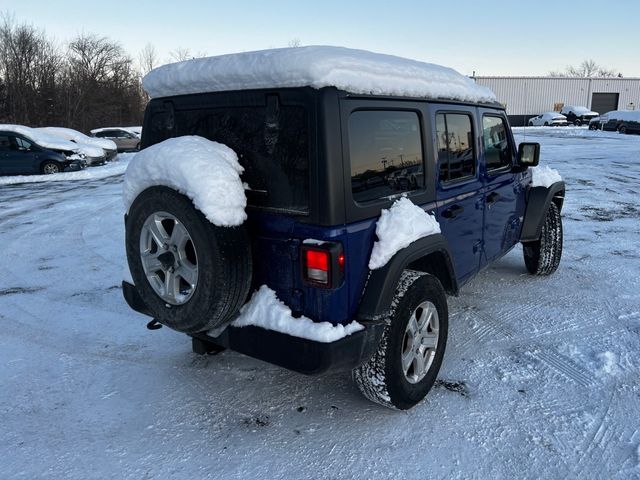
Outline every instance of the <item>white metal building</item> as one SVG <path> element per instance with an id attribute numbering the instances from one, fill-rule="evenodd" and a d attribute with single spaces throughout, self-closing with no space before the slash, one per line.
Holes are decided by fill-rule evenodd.
<path id="1" fill-rule="evenodd" d="M 620 109 L 640 109 L 640 78 L 578 78 L 556 77 L 475 77 L 474 79 L 478 84 L 489 87 L 496 95 L 498 100 L 505 105 L 512 125 L 524 125 L 528 119 L 547 111 L 559 110 L 561 104 L 583 106 L 599 113 Z"/>

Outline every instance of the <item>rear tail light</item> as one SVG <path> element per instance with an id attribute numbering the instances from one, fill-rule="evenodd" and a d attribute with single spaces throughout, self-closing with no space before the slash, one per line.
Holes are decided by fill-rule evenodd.
<path id="1" fill-rule="evenodd" d="M 315 244 L 303 245 L 301 249 L 302 278 L 304 283 L 312 286 L 324 288 L 336 288 L 341 285 L 344 277 L 345 256 L 341 244 L 334 242 L 326 242 L 319 244 Z"/>

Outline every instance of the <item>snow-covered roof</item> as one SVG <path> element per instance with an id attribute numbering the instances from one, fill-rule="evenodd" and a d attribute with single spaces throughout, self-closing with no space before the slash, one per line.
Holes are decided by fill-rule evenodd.
<path id="1" fill-rule="evenodd" d="M 561 112 L 568 112 L 566 113 L 572 112 L 575 114 L 579 115 L 592 114 L 596 114 L 597 116 L 597 112 L 590 111 L 589 109 L 583 106 L 577 106 L 565 105 L 561 110 Z"/>
<path id="2" fill-rule="evenodd" d="M 125 131 L 134 135 L 136 135 L 136 132 L 127 127 L 102 127 L 100 128 L 93 129 L 92 128 L 91 133 L 95 135 L 96 134 L 103 131 L 116 130 L 121 130 Z"/>
<path id="3" fill-rule="evenodd" d="M 22 135 L 42 147 L 55 150 L 72 151 L 78 151 L 78 146 L 74 143 L 38 129 L 20 125 L 4 124 L 0 124 L 0 131 L 8 131 Z"/>
<path id="4" fill-rule="evenodd" d="M 496 97 L 488 88 L 478 85 L 471 79 L 450 68 L 395 56 L 333 46 L 309 46 L 303 47 L 274 49 L 233 54 L 189 60 L 162 66 L 153 70 L 143 78 L 143 87 L 152 98 L 188 94 L 223 91 L 274 88 L 301 87 L 307 86 L 317 88 L 332 86 L 350 93 L 441 99 L 488 103 L 496 101 Z"/>
<path id="5" fill-rule="evenodd" d="M 624 110 L 618 110 L 614 111 L 608 112 L 604 115 L 609 119 L 631 121 L 640 122 L 640 111 Z"/>
<path id="6" fill-rule="evenodd" d="M 112 141 L 107 139 L 92 137 L 90 137 L 81 132 L 70 128 L 60 127 L 43 127 L 38 129 L 39 130 L 55 135 L 67 140 L 75 142 L 79 144 L 90 145 L 108 150 L 117 150 L 117 145 Z"/>

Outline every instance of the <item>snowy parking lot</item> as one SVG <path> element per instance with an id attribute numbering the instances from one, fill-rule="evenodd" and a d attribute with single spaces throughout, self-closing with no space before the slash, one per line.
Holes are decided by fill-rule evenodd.
<path id="1" fill-rule="evenodd" d="M 551 277 L 528 276 L 519 247 L 465 286 L 458 298 L 450 298 L 450 334 L 439 382 L 423 403 L 408 412 L 393 412 L 363 399 L 346 373 L 310 378 L 231 352 L 205 357 L 193 355 L 188 337 L 165 328 L 154 332 L 144 328 L 148 318 L 131 311 L 123 301 L 120 286 L 124 262 L 122 176 L 127 157 L 111 165 L 89 169 L 81 176 L 33 183 L 30 179 L 0 178 L 0 371 L 0 479 L 67 478 L 222 478 L 226 479 L 357 478 L 564 478 L 623 479 L 640 477 L 640 136 L 567 128 L 526 128 L 526 140 L 542 143 L 541 163 L 558 169 L 568 184 L 564 211 L 565 247 L 560 269 Z M 524 129 L 514 129 L 519 142 L 525 137 Z"/>

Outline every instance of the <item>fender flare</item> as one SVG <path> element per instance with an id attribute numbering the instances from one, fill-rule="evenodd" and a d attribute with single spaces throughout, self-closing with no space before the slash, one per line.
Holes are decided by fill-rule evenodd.
<path id="1" fill-rule="evenodd" d="M 386 265 L 378 269 L 371 271 L 361 299 L 356 318 L 360 321 L 366 323 L 380 323 L 389 312 L 397 286 L 403 271 L 410 265 L 419 271 L 423 271 L 434 274 L 443 284 L 448 293 L 457 294 L 458 290 L 457 280 L 454 271 L 449 248 L 445 237 L 441 234 L 435 234 L 417 240 L 394 255 Z M 429 261 L 419 265 L 420 260 L 431 254 L 438 255 L 438 269 L 435 273 L 429 269 Z M 433 263 L 431 267 L 437 267 Z"/>
<path id="2" fill-rule="evenodd" d="M 534 241 L 540 238 L 542 228 L 548 208 L 553 199 L 557 197 L 558 209 L 562 209 L 565 193 L 565 183 L 562 181 L 553 183 L 550 187 L 530 187 L 527 194 L 526 208 L 520 238 L 520 242 Z"/>

